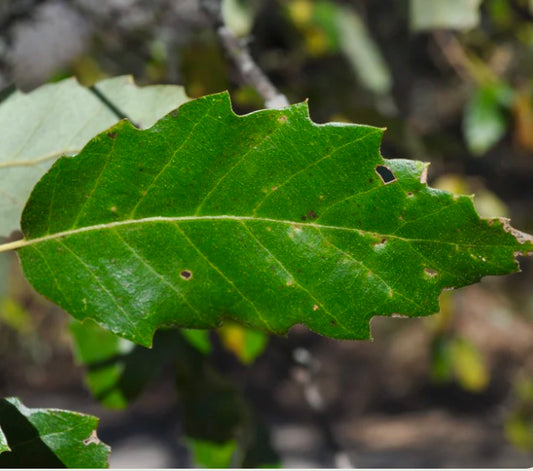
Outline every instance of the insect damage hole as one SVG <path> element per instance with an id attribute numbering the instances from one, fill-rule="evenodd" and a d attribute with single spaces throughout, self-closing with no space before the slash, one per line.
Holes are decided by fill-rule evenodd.
<path id="1" fill-rule="evenodd" d="M 384 184 L 388 184 L 393 182 L 397 180 L 394 174 L 388 167 L 381 165 L 376 165 L 375 170 L 378 175 Z"/>
<path id="2" fill-rule="evenodd" d="M 180 277 L 185 280 L 187 281 L 190 280 L 193 276 L 193 275 L 192 271 L 188 270 L 182 270 L 180 273 Z"/>
<path id="3" fill-rule="evenodd" d="M 93 430 L 89 436 L 89 437 L 82 441 L 85 446 L 89 446 L 91 444 L 98 444 L 101 442 L 100 441 L 95 430 Z"/>

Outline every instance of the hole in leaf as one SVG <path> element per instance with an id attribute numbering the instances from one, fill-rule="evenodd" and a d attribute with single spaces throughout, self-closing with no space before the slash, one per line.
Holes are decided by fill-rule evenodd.
<path id="1" fill-rule="evenodd" d="M 193 275 L 191 271 L 189 270 L 184 270 L 180 272 L 180 274 L 181 278 L 187 281 L 191 279 Z"/>
<path id="2" fill-rule="evenodd" d="M 382 165 L 378 165 L 375 169 L 376 172 L 379 176 L 385 185 L 386 184 L 391 183 L 397 180 L 393 172 L 387 167 Z"/>

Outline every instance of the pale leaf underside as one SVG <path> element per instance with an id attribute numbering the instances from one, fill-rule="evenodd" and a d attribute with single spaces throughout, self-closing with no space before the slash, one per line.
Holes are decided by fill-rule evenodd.
<path id="1" fill-rule="evenodd" d="M 4 130 L 0 143 L 0 237 L 5 236 L 18 229 L 21 212 L 33 186 L 60 156 L 75 154 L 94 136 L 120 120 L 115 111 L 99 98 L 96 93 L 110 102 L 115 108 L 133 119 L 138 127 L 144 128 L 151 125 L 165 114 L 188 100 L 182 87 L 165 85 L 137 87 L 129 75 L 99 81 L 94 87 L 96 94 L 82 86 L 73 78 L 45 85 L 28 94 L 17 91 L 0 104 L 0 128 Z"/>

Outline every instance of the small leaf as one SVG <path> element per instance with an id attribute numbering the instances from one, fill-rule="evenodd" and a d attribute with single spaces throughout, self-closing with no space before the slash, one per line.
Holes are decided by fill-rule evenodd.
<path id="1" fill-rule="evenodd" d="M 209 331 L 196 329 L 181 329 L 181 333 L 185 340 L 192 346 L 205 355 L 209 354 L 212 350 L 212 346 L 209 337 Z"/>
<path id="2" fill-rule="evenodd" d="M 124 408 L 133 400 L 137 398 L 146 386 L 163 368 L 172 359 L 176 352 L 176 342 L 181 340 L 178 332 L 160 330 L 154 340 L 154 345 L 152 349 L 146 349 L 106 331 L 90 320 L 82 322 L 72 321 L 70 328 L 73 335 L 75 359 L 86 368 L 86 382 L 93 396 L 106 407 L 120 409 Z"/>
<path id="3" fill-rule="evenodd" d="M 459 384 L 466 390 L 474 392 L 479 392 L 484 390 L 488 385 L 490 378 L 490 373 L 482 354 L 474 344 L 466 339 L 462 338 L 455 338 L 452 345 L 452 358 L 456 377 Z"/>
<path id="4" fill-rule="evenodd" d="M 507 125 L 507 121 L 500 104 L 498 92 L 496 88 L 492 86 L 487 86 L 479 89 L 475 92 L 465 109 L 465 114 L 463 124 L 463 130 L 469 150 L 475 155 L 481 155 L 485 153 L 499 141 L 506 132 Z"/>
<path id="5" fill-rule="evenodd" d="M 158 326 L 172 324 L 190 328 L 214 328 L 225 317 L 268 332 L 283 333 L 294 324 L 303 323 L 318 333 L 336 338 L 361 339 L 369 337 L 369 319 L 375 315 L 423 316 L 438 311 L 438 299 L 443 288 L 458 287 L 476 282 L 483 276 L 509 273 L 518 270 L 515 255 L 533 250 L 530 238 L 511 228 L 505 220 L 481 220 L 474 210 L 471 198 L 429 188 L 425 182 L 426 164 L 404 160 L 384 160 L 379 153 L 382 130 L 375 127 L 341 124 L 316 125 L 309 119 L 307 105 L 301 103 L 282 110 L 266 110 L 239 117 L 232 112 L 227 93 L 196 99 L 160 120 L 154 127 L 140 132 L 125 120 L 91 141 L 77 157 L 60 159 L 35 187 L 21 220 L 26 239 L 0 248 L 18 248 L 26 277 L 41 292 L 79 319 L 91 318 L 114 333 L 147 346 Z M 383 176 L 382 168 L 387 168 L 393 178 Z"/>
<path id="6" fill-rule="evenodd" d="M 480 18 L 479 9 L 482 0 L 410 0 L 410 16 L 411 30 L 416 31 L 431 30 L 436 29 L 447 28 L 459 30 L 466 30 L 476 27 L 479 23 Z"/>
<path id="7" fill-rule="evenodd" d="M 108 468 L 109 447 L 101 442 L 96 435 L 96 428 L 99 420 L 95 417 L 74 412 L 52 409 L 28 409 L 16 398 L 0 399 L 0 467 L 15 468 Z"/>
<path id="8" fill-rule="evenodd" d="M 193 464 L 197 467 L 206 468 L 229 468 L 231 464 L 232 458 L 237 448 L 237 443 L 233 440 L 221 444 L 202 440 L 187 438 L 186 442 L 191 452 Z"/>
<path id="9" fill-rule="evenodd" d="M 4 434 L 0 426 L 0 454 L 5 453 L 3 452 L 11 451 L 11 450 L 8 444 L 7 439 Z"/>
<path id="10" fill-rule="evenodd" d="M 251 364 L 264 350 L 268 341 L 268 336 L 262 332 L 244 327 L 237 324 L 228 323 L 221 327 L 218 332 L 222 343 L 225 348 L 234 353 L 241 362 L 245 364 Z"/>
<path id="11" fill-rule="evenodd" d="M 120 120 L 109 106 L 74 79 L 68 79 L 57 83 L 47 84 L 28 94 L 16 92 L 0 104 L 0 128 L 9 131 L 3 133 L 0 145 L 0 237 L 5 236 L 18 229 L 21 212 L 33 186 L 50 167 L 57 158 L 64 154 L 76 154 L 93 137 Z M 101 81 L 94 87 L 99 93 L 142 128 L 148 127 L 165 114 L 188 100 L 181 86 L 154 86 L 138 88 L 129 76 L 123 76 Z"/>

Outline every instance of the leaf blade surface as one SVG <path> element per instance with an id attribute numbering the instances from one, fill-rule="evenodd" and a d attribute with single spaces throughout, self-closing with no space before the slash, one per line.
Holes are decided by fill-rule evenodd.
<path id="1" fill-rule="evenodd" d="M 298 322 L 317 332 L 336 338 L 369 338 L 368 320 L 375 315 L 426 315 L 438 311 L 438 296 L 444 287 L 461 287 L 489 274 L 503 274 L 518 270 L 514 254 L 532 250 L 531 241 L 518 241 L 500 220 L 480 220 L 470 199 L 430 188 L 424 183 L 426 164 L 403 160 L 384 160 L 378 151 L 383 130 L 367 126 L 312 123 L 305 103 L 280 110 L 267 110 L 240 117 L 233 113 L 227 93 L 196 99 L 142 132 L 124 121 L 92 140 L 77 157 L 60 159 L 35 188 L 23 214 L 22 225 L 26 240 L 19 252 L 27 278 L 40 291 L 79 319 L 90 317 L 113 332 L 147 346 L 158 326 L 170 323 L 189 328 L 214 328 L 226 317 L 271 332 L 282 333 Z"/>

